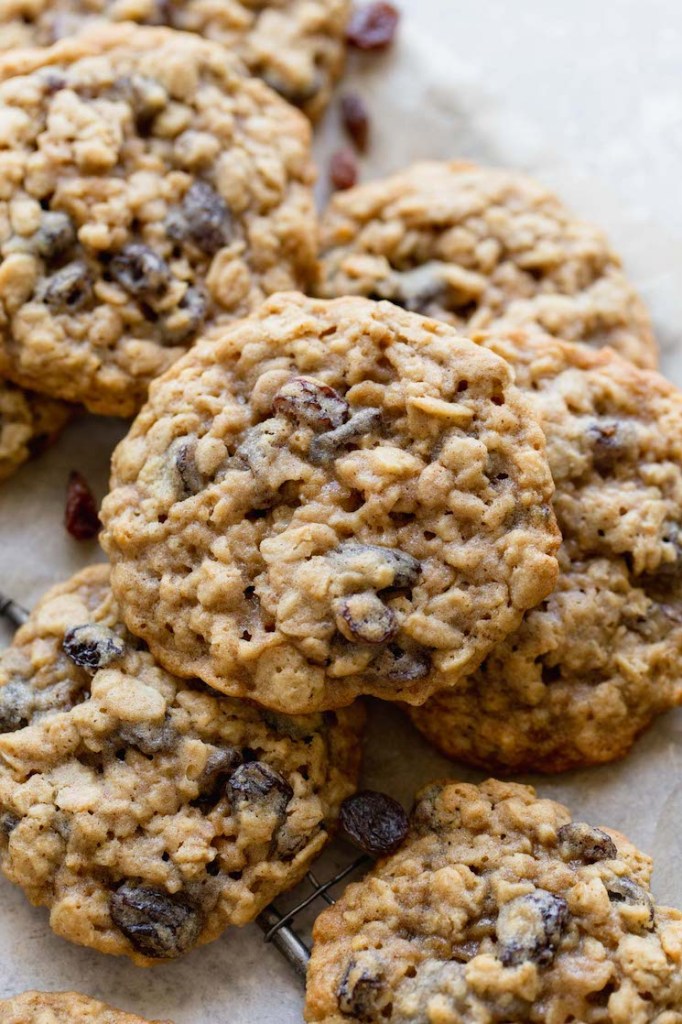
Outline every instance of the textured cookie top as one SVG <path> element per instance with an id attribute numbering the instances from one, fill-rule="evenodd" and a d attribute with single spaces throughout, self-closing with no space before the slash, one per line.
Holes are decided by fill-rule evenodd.
<path id="1" fill-rule="evenodd" d="M 185 351 L 199 332 L 251 310 L 270 292 L 305 285 L 314 262 L 315 220 L 310 187 L 313 176 L 309 153 L 310 130 L 305 118 L 259 81 L 248 77 L 219 44 L 171 30 L 110 25 L 44 50 L 26 50 L 0 57 L 0 257 L 0 371 L 25 386 L 83 403 L 96 412 L 131 415 L 145 399 L 148 383 Z"/>
<path id="2" fill-rule="evenodd" d="M 307 984 L 307 1022 L 382 1024 L 485 1024 L 516 1021 L 532 1024 L 561 1024 L 571 1020 L 585 1024 L 679 1024 L 682 1020 L 682 913 L 654 905 L 648 889 L 651 863 L 622 836 L 572 820 L 566 807 L 537 797 L 530 787 L 488 781 L 480 786 L 440 783 L 422 790 L 413 813 L 410 835 L 396 854 L 380 863 L 363 881 L 350 886 L 336 904 L 317 918 Z"/>
<path id="3" fill-rule="evenodd" d="M 60 402 L 26 391 L 4 380 L 0 380 L 0 480 L 7 478 L 27 459 L 43 450 L 58 434 L 72 414 L 68 406 Z"/>
<path id="4" fill-rule="evenodd" d="M 348 704 L 358 692 L 417 702 L 473 670 L 491 647 L 517 625 L 524 610 L 542 600 L 555 582 L 558 532 L 548 504 L 552 491 L 540 430 L 503 360 L 457 335 L 451 328 L 382 303 L 353 298 L 327 302 L 286 294 L 272 298 L 259 311 L 209 343 L 201 343 L 152 389 L 150 400 L 114 454 L 112 492 L 103 504 L 104 544 L 115 565 L 112 580 L 127 623 L 170 669 L 274 708 L 299 712 Z"/>
<path id="5" fill-rule="evenodd" d="M 336 194 L 322 219 L 320 295 L 329 296 L 356 294 L 388 299 L 405 307 L 443 319 L 469 332 L 476 329 L 535 325 L 564 340 L 611 346 L 637 364 L 650 367 L 657 365 L 657 351 L 646 309 L 622 271 L 620 261 L 599 229 L 576 219 L 555 196 L 533 180 L 515 172 L 456 163 L 419 163 L 399 175 Z"/>
<path id="6" fill-rule="evenodd" d="M 45 46 L 76 33 L 97 20 L 131 21 L 146 25 L 166 25 L 172 28 L 193 32 L 223 44 L 242 58 L 253 73 L 258 75 L 290 102 L 303 107 L 310 116 L 318 116 L 327 104 L 333 84 L 343 65 L 345 27 L 350 5 L 349 0 L 243 0 L 0 0 L 0 49 L 9 51 L 28 46 Z"/>
<path id="7" fill-rule="evenodd" d="M 108 567 L 96 565 L 48 593 L 0 661 L 0 867 L 7 878 L 21 886 L 32 903 L 49 906 L 51 927 L 64 938 L 112 954 L 125 954 L 142 965 L 173 957 L 217 937 L 228 926 L 249 923 L 277 894 L 296 883 L 325 844 L 342 800 L 353 791 L 359 767 L 363 715 L 358 708 L 303 719 L 263 714 L 255 706 L 219 695 L 195 681 L 181 681 L 165 673 L 122 625 L 108 585 Z"/>
<path id="8" fill-rule="evenodd" d="M 560 554 L 560 577 L 555 591 L 538 607 L 528 613 L 518 631 L 496 648 L 475 675 L 453 695 L 442 694 L 428 707 L 415 712 L 414 721 L 443 751 L 487 768 L 558 770 L 606 761 L 623 755 L 654 716 L 682 700 L 682 394 L 656 373 L 639 370 L 610 352 L 592 353 L 582 347 L 521 336 L 504 341 L 486 341 L 513 364 L 518 386 L 524 391 L 545 432 L 548 457 L 556 488 L 553 504 L 564 540 Z"/>
<path id="9" fill-rule="evenodd" d="M 33 992 L 23 993 L 5 1000 L 0 1000 L 0 1024 L 146 1024 L 145 1020 L 137 1016 L 110 1007 L 96 1000 L 75 992 Z M 167 1022 L 151 1022 L 151 1024 L 172 1024 Z"/>

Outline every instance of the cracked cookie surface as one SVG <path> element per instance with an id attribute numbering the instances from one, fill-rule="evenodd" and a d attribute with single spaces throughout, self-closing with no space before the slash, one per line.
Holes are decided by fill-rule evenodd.
<path id="1" fill-rule="evenodd" d="M 201 343 L 152 389 L 149 402 L 114 455 L 112 491 L 103 504 L 104 542 L 114 564 L 112 582 L 129 628 L 144 638 L 164 665 L 180 674 L 196 675 L 214 687 L 280 710 L 304 711 L 346 705 L 360 692 L 418 703 L 439 688 L 455 685 L 554 586 L 558 532 L 548 504 L 553 489 L 537 424 L 512 381 L 509 365 L 448 327 L 382 303 L 354 298 L 326 302 L 292 294 L 270 298 L 258 312 L 207 344 Z"/>
<path id="2" fill-rule="evenodd" d="M 563 340 L 614 348 L 631 361 L 646 367 L 657 366 L 657 350 L 647 310 L 622 271 L 620 260 L 598 229 L 575 218 L 554 195 L 533 180 L 516 172 L 457 163 L 422 162 L 392 177 L 347 190 L 334 196 L 321 221 L 321 276 L 318 293 L 326 297 L 353 294 L 382 298 L 446 321 L 469 333 L 478 329 L 507 330 L 514 327 L 536 327 Z"/>
<path id="3" fill-rule="evenodd" d="M 364 880 L 349 886 L 335 905 L 318 916 L 307 980 L 306 1022 L 382 1024 L 493 1024 L 500 1021 L 533 1024 L 561 1024 L 572 1020 L 587 1024 L 680 1024 L 682 1017 L 682 912 L 655 905 L 649 889 L 652 862 L 616 832 L 573 820 L 563 805 L 537 797 L 530 787 L 489 781 L 479 786 L 436 782 L 418 794 L 408 837 L 396 854 L 380 862 Z"/>
<path id="4" fill-rule="evenodd" d="M 106 414 L 131 415 L 142 405 L 150 381 L 170 366 L 198 336 L 223 321 L 242 316 L 276 290 L 305 286 L 314 267 L 315 221 L 311 190 L 310 129 L 306 119 L 261 82 L 248 76 L 220 45 L 185 32 L 111 24 L 45 50 L 26 50 L 0 57 L 0 123 L 6 143 L 0 157 L 0 371 L 18 383 Z"/>
<path id="5" fill-rule="evenodd" d="M 319 117 L 328 103 L 334 83 L 341 73 L 345 50 L 345 31 L 351 0 L 273 0 L 255 3 L 251 0 L 0 0 L 0 50 L 14 50 L 20 47 L 46 46 L 76 33 L 96 21 L 131 21 L 144 25 L 164 25 L 174 29 L 193 32 L 224 45 L 241 58 L 252 73 L 261 77 L 288 101 L 303 108 L 310 117 Z"/>
<path id="6" fill-rule="evenodd" d="M 21 465 L 31 457 L 41 452 L 54 441 L 71 416 L 73 411 L 66 404 L 23 389 L 7 381 L 0 380 L 0 480 L 6 479 Z"/>
<path id="7" fill-rule="evenodd" d="M 556 488 L 553 504 L 564 540 L 559 555 L 560 572 L 556 590 L 541 604 L 527 613 L 519 629 L 499 645 L 457 692 L 439 694 L 424 707 L 411 712 L 414 723 L 442 752 L 486 769 L 561 771 L 620 758 L 654 718 L 682 701 L 682 393 L 655 372 L 640 370 L 610 352 L 592 353 L 583 347 L 520 336 L 504 341 L 489 338 L 485 343 L 507 358 L 545 433 L 548 459 Z"/>
<path id="8" fill-rule="evenodd" d="M 0 866 L 7 879 L 21 886 L 32 903 L 49 907 L 51 927 L 62 938 L 147 965 L 167 960 L 218 937 L 228 926 L 247 924 L 279 893 L 296 884 L 326 843 L 343 799 L 354 790 L 359 767 L 364 712 L 357 706 L 339 712 L 298 718 L 264 714 L 251 704 L 222 696 L 196 681 L 178 680 L 160 668 L 143 645 L 124 630 L 108 582 L 108 567 L 101 565 L 85 570 L 47 594 L 0 660 Z"/>
<path id="9" fill-rule="evenodd" d="M 115 1009 L 99 1001 L 75 992 L 39 992 L 31 991 L 0 1001 L 0 1024 L 147 1024 L 146 1020 L 136 1015 Z M 148 1024 L 172 1024 L 168 1021 L 156 1021 Z"/>

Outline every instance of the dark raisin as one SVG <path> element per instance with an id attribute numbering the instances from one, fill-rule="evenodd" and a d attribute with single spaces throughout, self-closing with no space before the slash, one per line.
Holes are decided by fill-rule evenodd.
<path id="1" fill-rule="evenodd" d="M 425 650 L 418 648 L 407 650 L 395 644 L 391 644 L 372 661 L 371 673 L 378 678 L 397 683 L 410 683 L 426 677 L 429 673 L 431 668 L 431 658 Z"/>
<path id="2" fill-rule="evenodd" d="M 393 41 L 399 20 L 399 12 L 393 4 L 379 1 L 364 4 L 353 11 L 347 29 L 347 39 L 350 44 L 361 50 L 379 50 L 387 48 Z"/>
<path id="3" fill-rule="evenodd" d="M 182 501 L 198 493 L 204 488 L 204 479 L 197 466 L 195 457 L 197 438 L 192 435 L 176 439 L 169 448 L 169 457 L 172 468 L 172 472 L 174 487 L 178 500 Z"/>
<path id="4" fill-rule="evenodd" d="M 330 182 L 335 190 L 347 190 L 355 186 L 358 180 L 359 173 L 357 161 L 351 149 L 344 147 L 334 152 L 330 159 L 329 172 Z"/>
<path id="5" fill-rule="evenodd" d="M 381 601 L 377 594 L 371 591 L 367 591 L 334 600 L 333 604 L 336 625 L 340 632 L 349 640 L 372 644 L 385 643 L 394 637 L 398 630 L 398 622 L 392 610 Z"/>
<path id="6" fill-rule="evenodd" d="M 421 563 L 410 554 L 398 548 L 390 548 L 378 545 L 361 544 L 353 540 L 340 546 L 333 556 L 346 563 L 350 563 L 352 568 L 360 570 L 364 567 L 370 574 L 375 563 L 387 566 L 393 573 L 393 577 L 387 587 L 402 589 L 409 588 L 416 584 L 421 573 L 422 569 Z"/>
<path id="7" fill-rule="evenodd" d="M 122 657 L 125 649 L 125 644 L 119 635 L 106 627 L 96 624 L 85 624 L 70 628 L 65 634 L 62 646 L 65 653 L 76 665 L 93 673 Z"/>
<path id="8" fill-rule="evenodd" d="M 286 808 L 293 796 L 293 789 L 285 779 L 275 770 L 262 761 L 251 761 L 241 765 L 233 772 L 228 781 L 228 787 L 233 803 L 237 810 L 244 806 L 254 805 L 274 814 L 278 819 L 283 820 Z"/>
<path id="9" fill-rule="evenodd" d="M 374 429 L 378 427 L 381 421 L 381 413 L 379 409 L 365 408 L 353 414 L 349 420 L 335 429 L 313 438 L 309 450 L 310 461 L 314 464 L 321 464 L 336 457 L 339 451 L 357 441 Z"/>
<path id="10" fill-rule="evenodd" d="M 233 772 L 242 764 L 243 760 L 241 752 L 231 747 L 215 748 L 208 756 L 203 770 L 198 779 L 199 795 L 195 801 L 196 805 L 206 808 L 214 806 L 221 798 L 225 792 L 227 781 Z"/>
<path id="11" fill-rule="evenodd" d="M 20 822 L 21 819 L 16 815 L 11 812 L 4 812 L 0 814 L 0 833 L 1 833 L 7 836 L 15 829 Z"/>
<path id="12" fill-rule="evenodd" d="M 171 210 L 166 219 L 165 228 L 169 237 L 178 241 L 191 241 L 207 255 L 212 255 L 231 242 L 233 235 L 232 215 L 224 199 L 206 182 L 197 181 L 188 190 L 179 209 Z"/>
<path id="13" fill-rule="evenodd" d="M 273 411 L 278 414 L 282 414 L 296 423 L 309 427 L 317 431 L 327 431 L 337 428 L 347 421 L 349 414 L 349 407 L 346 401 L 331 387 L 313 378 L 305 377 L 293 377 L 279 389 L 273 400 Z"/>
<path id="14" fill-rule="evenodd" d="M 654 905 L 650 894 L 643 888 L 628 877 L 614 877 L 603 881 L 608 893 L 609 900 L 613 903 L 623 903 L 633 906 L 640 906 L 647 911 L 647 922 L 650 927 L 654 922 Z"/>
<path id="15" fill-rule="evenodd" d="M 148 299 L 158 298 L 167 291 L 171 278 L 170 269 L 164 259 L 147 246 L 140 243 L 133 243 L 125 247 L 112 258 L 109 265 L 110 271 L 115 280 L 131 295 Z"/>
<path id="16" fill-rule="evenodd" d="M 355 93 L 348 93 L 341 98 L 341 112 L 344 128 L 359 150 L 365 152 L 368 145 L 370 124 L 368 110 L 361 96 Z"/>
<path id="17" fill-rule="evenodd" d="M 56 259 L 64 255 L 73 245 L 76 239 L 76 231 L 70 217 L 65 213 L 57 211 L 47 211 L 42 214 L 40 225 L 32 240 L 36 253 L 48 261 Z"/>
<path id="18" fill-rule="evenodd" d="M 341 806 L 340 815 L 340 825 L 345 834 L 363 851 L 375 857 L 388 855 L 394 852 L 406 837 L 409 825 L 407 815 L 402 807 L 397 801 L 383 793 L 368 790 L 357 793 L 345 799 Z"/>
<path id="19" fill-rule="evenodd" d="M 148 757 L 172 749 L 176 743 L 177 735 L 168 721 L 158 724 L 146 723 L 124 724 L 119 727 L 118 734 L 121 741 L 129 746 L 133 747 Z"/>
<path id="20" fill-rule="evenodd" d="M 97 507 L 94 496 L 85 478 L 75 470 L 69 473 L 65 511 L 65 526 L 70 535 L 80 541 L 90 540 L 96 537 L 101 527 Z"/>
<path id="21" fill-rule="evenodd" d="M 174 311 L 163 321 L 163 341 L 168 344 L 180 344 L 195 336 L 199 331 L 205 319 L 208 306 L 207 298 L 202 291 L 190 286 Z"/>
<path id="22" fill-rule="evenodd" d="M 34 706 L 34 700 L 31 688 L 27 682 L 16 679 L 12 679 L 0 689 L 0 733 L 6 733 L 18 730 L 29 724 Z"/>
<path id="23" fill-rule="evenodd" d="M 618 855 L 616 845 L 608 834 L 599 829 L 582 822 L 573 822 L 561 827 L 558 831 L 559 852 L 564 860 L 581 860 L 586 863 L 594 863 L 604 860 L 616 859 Z"/>
<path id="24" fill-rule="evenodd" d="M 57 313 L 75 313 L 82 309 L 90 300 L 92 296 L 92 282 L 89 270 L 85 263 L 81 261 L 75 261 L 68 264 L 46 280 L 38 296 L 39 300 L 43 302 L 52 310 Z"/>
<path id="25" fill-rule="evenodd" d="M 551 963 L 555 956 L 563 934 L 569 924 L 570 916 L 566 900 L 543 889 L 537 889 L 531 893 L 517 897 L 502 906 L 497 919 L 496 928 L 499 958 L 505 966 L 515 966 L 530 960 L 544 967 Z"/>
<path id="26" fill-rule="evenodd" d="M 350 961 L 337 990 L 337 1002 L 341 1013 L 365 1024 L 370 1024 L 380 1019 L 382 1009 L 387 1005 L 388 993 L 383 970 L 375 954 L 365 952 Z"/>
<path id="27" fill-rule="evenodd" d="M 202 925 L 199 909 L 182 896 L 169 894 L 158 889 L 136 885 L 126 882 L 109 898 L 109 907 L 112 920 L 138 952 L 148 957 L 162 959 L 174 958 L 187 951 L 197 942 Z"/>
<path id="28" fill-rule="evenodd" d="M 633 441 L 632 430 L 625 425 L 616 420 L 601 420 L 593 423 L 587 428 L 586 435 L 592 449 L 592 462 L 599 473 L 606 474 L 612 472 L 616 467 L 619 461 L 627 452 Z"/>

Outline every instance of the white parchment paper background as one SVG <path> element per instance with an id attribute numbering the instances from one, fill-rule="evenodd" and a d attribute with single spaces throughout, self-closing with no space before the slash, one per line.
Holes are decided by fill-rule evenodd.
<path id="1" fill-rule="evenodd" d="M 675 0 L 518 0 L 400 0 L 404 15 L 399 43 L 388 57 L 352 60 L 347 85 L 365 94 L 373 114 L 373 145 L 362 170 L 365 180 L 396 169 L 419 157 L 464 157 L 526 169 L 558 189 L 578 212 L 603 224 L 623 254 L 631 274 L 651 304 L 664 353 L 664 372 L 682 386 L 682 204 L 679 185 L 682 159 L 682 6 Z M 177 1024 L 294 1024 L 301 1021 L 302 996 L 299 986 L 275 951 L 264 947 L 255 926 L 231 933 L 177 963 L 146 970 L 67 944 L 49 933 L 46 911 L 29 908 L 21 892 L 0 879 L 0 997 L 30 988 L 77 989 L 151 1018 L 171 1017 Z M 62 528 L 64 488 L 68 469 L 79 468 L 102 496 L 106 488 L 109 453 L 125 428 L 115 421 L 89 419 L 73 425 L 56 449 L 25 469 L 0 491 L 0 587 L 29 605 L 49 586 L 98 556 L 95 546 L 72 542 Z M 682 714 L 661 719 L 622 765 L 534 781 L 544 795 L 564 800 L 581 818 L 618 827 L 656 858 L 655 890 L 658 898 L 682 905 Z M 374 705 L 367 749 L 366 784 L 386 789 L 409 805 L 416 786 L 436 776 L 477 777 L 436 756 L 393 708 Z M 323 180 L 328 152 L 340 141 L 333 111 L 317 140 Z"/>

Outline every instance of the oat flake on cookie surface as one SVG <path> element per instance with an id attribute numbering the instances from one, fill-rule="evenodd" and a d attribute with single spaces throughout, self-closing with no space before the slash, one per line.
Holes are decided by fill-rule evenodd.
<path id="1" fill-rule="evenodd" d="M 334 907 L 325 910 L 315 922 L 313 951 L 307 979 L 306 1021 L 310 1024 L 562 1024 L 680 1024 L 682 1020 L 682 912 L 655 904 L 649 889 L 652 862 L 619 833 L 572 820 L 567 808 L 538 796 L 530 787 L 489 781 L 479 786 L 437 782 L 420 791 L 412 816 L 410 834 L 398 852 L 378 864 L 364 880 L 349 886 Z"/>
<path id="2" fill-rule="evenodd" d="M 136 1015 L 115 1009 L 96 1000 L 76 992 L 42 992 L 30 991 L 0 1001 L 0 1024 L 148 1024 L 145 1020 Z M 149 1024 L 172 1024 L 167 1022 L 149 1022 Z"/>
<path id="3" fill-rule="evenodd" d="M 505 340 L 481 339 L 512 364 L 517 384 L 527 397 L 545 433 L 548 459 L 556 488 L 553 505 L 564 540 L 559 554 L 560 574 L 555 591 L 526 615 L 519 629 L 494 649 L 478 670 L 454 692 L 441 694 L 411 715 L 418 728 L 445 753 L 488 770 L 561 771 L 620 758 L 655 717 L 682 701 L 682 393 L 657 373 L 636 368 L 611 352 L 590 352 L 582 346 L 519 335 Z"/>
<path id="4" fill-rule="evenodd" d="M 0 0 L 0 51 L 29 46 L 46 46 L 76 33 L 96 21 L 130 21 L 145 25 L 164 25 L 175 29 L 193 32 L 220 43 L 243 60 L 252 73 L 261 77 L 288 101 L 302 107 L 309 116 L 318 117 L 327 105 L 335 81 L 341 73 L 345 51 L 345 31 L 351 0 L 181 0 Z"/>
<path id="5" fill-rule="evenodd" d="M 492 646 L 518 625 L 523 611 L 544 598 L 555 583 L 558 534 L 549 503 L 553 488 L 539 428 L 505 361 L 458 335 L 452 328 L 385 304 L 352 297 L 330 302 L 289 294 L 270 298 L 259 311 L 209 342 L 201 342 L 152 389 L 149 401 L 114 455 L 111 493 L 103 504 L 104 543 L 114 565 L 112 583 L 129 629 L 146 640 L 162 664 L 181 675 L 195 675 L 217 688 L 279 710 L 300 712 L 342 706 L 361 693 L 416 703 L 474 669 Z"/>
<path id="6" fill-rule="evenodd" d="M 0 481 L 12 475 L 16 469 L 33 455 L 38 454 L 56 438 L 72 414 L 72 410 L 64 403 L 25 390 L 7 381 L 0 380 Z"/>
<path id="7" fill-rule="evenodd" d="M 363 185 L 335 195 L 321 220 L 321 296 L 352 294 L 383 298 L 451 323 L 469 333 L 478 329 L 507 330 L 511 327 L 537 327 L 565 341 L 582 342 L 594 347 L 611 346 L 633 362 L 649 368 L 657 365 L 657 348 L 646 308 L 621 269 L 621 262 L 600 230 L 575 218 L 554 195 L 530 178 L 511 170 L 477 167 L 468 163 L 421 162 L 391 177 Z"/>
<path id="8" fill-rule="evenodd" d="M 223 47 L 193 34 L 126 24 L 96 29 L 47 49 L 22 50 L 0 57 L 0 263 L 0 372 L 27 387 L 76 402 L 103 414 L 133 415 L 145 399 L 149 381 L 169 367 L 203 331 L 247 313 L 272 291 L 307 285 L 314 264 L 315 220 L 311 191 L 310 126 L 303 116 L 257 79 L 249 77 Z"/>
<path id="9" fill-rule="evenodd" d="M 142 966 L 165 961 L 218 937 L 228 926 L 246 924 L 280 893 L 297 883 L 326 843 L 344 798 L 353 793 L 358 775 L 364 717 L 361 707 L 305 717 L 287 717 L 260 711 L 255 705 L 220 695 L 195 680 L 177 680 L 158 666 L 143 644 L 123 627 L 108 581 L 108 567 L 101 565 L 85 570 L 47 594 L 0 660 L 0 866 L 7 879 L 21 886 L 32 903 L 50 908 L 50 926 L 62 937 L 109 954 L 126 955 Z"/>

